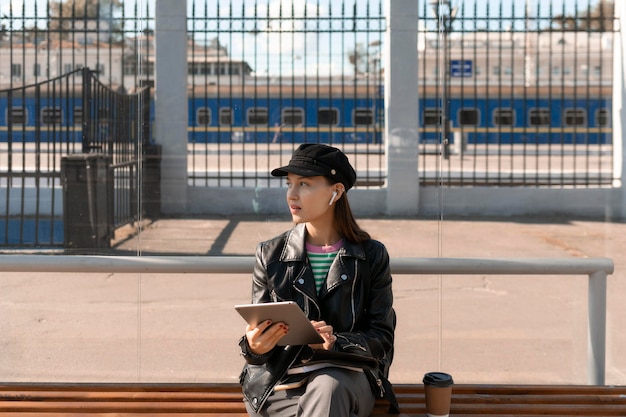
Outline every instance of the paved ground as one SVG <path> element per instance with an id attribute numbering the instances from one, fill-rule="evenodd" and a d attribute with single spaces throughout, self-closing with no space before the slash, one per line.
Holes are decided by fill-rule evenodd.
<path id="1" fill-rule="evenodd" d="M 249 301 L 249 275 L 191 275 L 65 274 L 3 274 L 0 280 L 0 381 L 101 381 L 190 382 L 235 381 L 242 363 L 235 343 L 245 327 L 231 306 Z M 582 383 L 587 382 L 587 277 L 551 276 L 399 276 L 394 277 L 395 306 L 398 313 L 397 350 L 390 379 L 395 382 L 418 382 L 425 371 L 441 369 L 452 373 L 457 382 Z M 387 246 L 392 257 L 566 258 L 607 257 L 614 259 L 616 272 L 609 279 L 606 383 L 626 385 L 626 333 L 622 330 L 626 321 L 626 282 L 622 276 L 626 261 L 626 224 L 590 220 L 536 219 L 377 219 L 361 219 L 362 226 Z M 114 252 L 120 254 L 211 256 L 216 255 L 253 255 L 256 243 L 290 227 L 289 218 L 234 217 L 230 218 L 162 219 L 147 225 L 141 234 L 119 238 Z"/>

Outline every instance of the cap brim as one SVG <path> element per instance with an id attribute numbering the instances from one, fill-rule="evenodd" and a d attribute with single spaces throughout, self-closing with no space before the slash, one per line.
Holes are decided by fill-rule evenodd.
<path id="1" fill-rule="evenodd" d="M 292 166 L 287 166 L 277 168 L 271 171 L 271 175 L 277 177 L 287 176 L 290 172 L 298 175 L 307 177 L 310 176 L 314 176 L 327 175 L 324 171 L 308 169 L 303 167 Z"/>

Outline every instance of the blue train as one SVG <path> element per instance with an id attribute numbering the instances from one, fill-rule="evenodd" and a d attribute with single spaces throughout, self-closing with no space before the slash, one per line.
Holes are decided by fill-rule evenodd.
<path id="1" fill-rule="evenodd" d="M 311 85 L 282 86 L 229 85 L 204 87 L 189 92 L 188 115 L 189 143 L 226 143 L 247 142 L 266 143 L 318 141 L 325 143 L 382 143 L 384 120 L 383 95 L 379 86 Z M 454 133 L 461 133 L 466 144 L 609 144 L 612 140 L 611 119 L 611 88 L 540 87 L 532 88 L 510 87 L 452 87 L 448 93 L 447 108 L 442 105 L 440 88 L 421 87 L 419 109 L 421 143 L 438 143 L 441 139 L 442 122 L 447 120 L 452 143 L 458 136 Z M 80 141 L 82 137 L 83 110 L 81 98 L 48 98 L 41 96 L 38 102 L 33 95 L 10 97 L 4 91 L 0 95 L 0 141 L 27 142 Z M 101 124 L 111 123 L 112 112 L 103 103 L 93 107 L 91 119 Z"/>

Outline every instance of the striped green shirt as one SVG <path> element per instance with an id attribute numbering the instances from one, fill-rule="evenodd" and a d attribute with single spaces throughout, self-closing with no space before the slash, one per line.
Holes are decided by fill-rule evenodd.
<path id="1" fill-rule="evenodd" d="M 314 277 L 316 290 L 318 294 L 322 286 L 325 281 L 330 267 L 343 243 L 343 240 L 342 240 L 330 246 L 316 246 L 308 244 L 306 245 L 307 253 L 312 269 Z"/>

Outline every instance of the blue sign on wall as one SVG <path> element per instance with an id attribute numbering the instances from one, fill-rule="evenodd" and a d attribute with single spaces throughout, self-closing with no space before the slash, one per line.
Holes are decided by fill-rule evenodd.
<path id="1" fill-rule="evenodd" d="M 473 73 L 473 67 L 472 60 L 450 60 L 450 77 L 472 77 Z"/>

